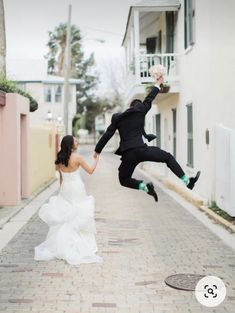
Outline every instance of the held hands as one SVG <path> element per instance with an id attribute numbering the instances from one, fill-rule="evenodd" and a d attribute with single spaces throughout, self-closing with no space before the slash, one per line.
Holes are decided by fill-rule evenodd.
<path id="1" fill-rule="evenodd" d="M 93 157 L 95 160 L 96 161 L 100 160 L 99 159 L 100 154 L 99 154 L 96 152 L 94 152 Z"/>
<path id="2" fill-rule="evenodd" d="M 93 158 L 95 159 L 99 159 L 100 156 L 99 153 L 98 153 L 94 151 Z"/>

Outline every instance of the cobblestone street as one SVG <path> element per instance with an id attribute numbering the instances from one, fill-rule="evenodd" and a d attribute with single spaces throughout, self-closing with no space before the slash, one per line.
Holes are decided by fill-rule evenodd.
<path id="1" fill-rule="evenodd" d="M 25 313 L 32 312 L 45 313 L 49 312 L 66 313 L 116 312 L 121 313 L 162 313 L 167 312 L 174 313 L 235 312 L 235 252 L 193 216 L 167 195 L 157 188 L 159 199 L 158 203 L 142 191 L 124 188 L 118 182 L 118 172 L 119 158 L 112 153 L 102 152 L 96 171 L 90 177 L 82 170 L 82 174 L 88 193 L 95 197 L 96 205 L 96 217 L 98 253 L 105 261 L 101 264 L 83 264 L 78 267 L 74 267 L 60 260 L 46 262 L 42 261 L 34 261 L 33 256 L 35 246 L 44 241 L 48 228 L 39 218 L 36 213 L 0 253 L 0 313 L 16 312 Z M 193 291 L 184 291 L 171 288 L 164 283 L 165 278 L 176 273 L 189 273 L 218 276 L 223 280 L 227 288 L 227 295 L 225 301 L 216 308 L 207 308 L 198 303 Z M 81 147 L 82 154 L 90 161 L 92 154 L 92 147 L 88 148 Z M 136 168 L 135 177 L 142 177 Z"/>

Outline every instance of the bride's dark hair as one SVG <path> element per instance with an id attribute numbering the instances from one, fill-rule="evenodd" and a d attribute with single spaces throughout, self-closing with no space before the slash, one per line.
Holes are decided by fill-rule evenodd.
<path id="1" fill-rule="evenodd" d="M 73 144 L 73 136 L 71 135 L 67 135 L 65 136 L 64 136 L 61 142 L 61 149 L 57 154 L 57 159 L 55 160 L 55 164 L 63 164 L 67 167 L 70 156 L 72 152 Z"/>

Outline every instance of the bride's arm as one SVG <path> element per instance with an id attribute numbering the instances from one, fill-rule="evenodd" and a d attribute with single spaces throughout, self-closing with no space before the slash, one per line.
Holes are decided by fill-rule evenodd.
<path id="1" fill-rule="evenodd" d="M 62 183 L 63 178 L 62 180 L 62 174 L 60 170 L 59 165 L 56 165 L 56 170 L 59 172 L 60 176 L 60 186 Z"/>
<path id="2" fill-rule="evenodd" d="M 92 174 L 94 171 L 97 165 L 99 158 L 99 156 L 93 158 L 93 163 L 94 164 L 90 165 L 80 156 L 77 156 L 78 165 L 80 165 L 88 174 Z"/>

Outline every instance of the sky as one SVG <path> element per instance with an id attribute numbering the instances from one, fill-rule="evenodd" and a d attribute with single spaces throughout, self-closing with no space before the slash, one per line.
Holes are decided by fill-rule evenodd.
<path id="1" fill-rule="evenodd" d="M 44 57 L 47 52 L 46 44 L 48 40 L 48 31 L 54 29 L 59 23 L 67 21 L 68 15 L 68 5 L 72 4 L 72 24 L 76 25 L 81 29 L 84 40 L 84 48 L 86 55 L 94 51 L 98 70 L 102 72 L 103 64 L 106 68 L 110 59 L 119 58 L 123 56 L 123 52 L 121 48 L 121 44 L 124 34 L 130 5 L 139 1 L 137 0 L 69 0 L 19 0 L 4 0 L 5 14 L 6 31 L 7 49 L 7 59 L 8 75 L 12 77 L 19 78 L 25 76 L 36 77 L 45 63 Z M 100 39 L 105 40 L 105 43 L 96 42 L 96 39 Z"/>

